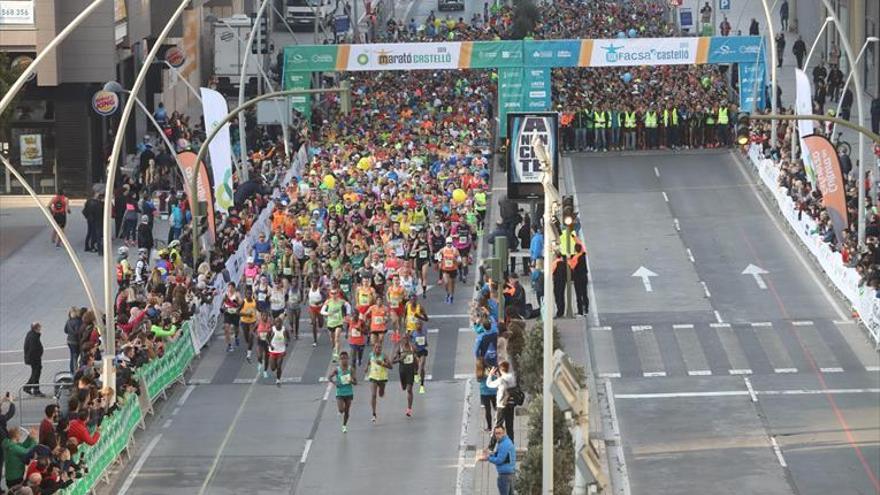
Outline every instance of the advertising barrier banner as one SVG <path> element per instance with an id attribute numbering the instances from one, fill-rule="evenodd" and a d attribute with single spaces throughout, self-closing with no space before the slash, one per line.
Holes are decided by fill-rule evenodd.
<path id="1" fill-rule="evenodd" d="M 811 135 L 803 138 L 805 149 L 809 154 L 816 178 L 816 183 L 822 194 L 823 204 L 831 219 L 837 244 L 842 243 L 844 230 L 849 226 L 847 214 L 843 174 L 841 168 L 838 154 L 834 146 L 826 137 L 818 135 Z"/>
<path id="2" fill-rule="evenodd" d="M 707 60 L 707 63 L 714 64 L 721 64 L 738 63 L 748 60 L 754 61 L 763 60 L 762 38 L 758 36 L 729 36 L 727 37 L 712 37 L 710 42 Z"/>
<path id="3" fill-rule="evenodd" d="M 740 94 L 740 111 L 749 113 L 754 111 L 757 108 L 763 110 L 766 106 L 765 92 L 766 82 L 766 71 L 763 59 L 758 63 L 740 63 L 738 66 Z"/>
<path id="4" fill-rule="evenodd" d="M 710 38 L 645 38 L 623 39 L 597 40 L 593 42 L 588 66 L 593 67 L 661 66 L 666 65 L 689 65 L 706 63 Z"/>
<path id="5" fill-rule="evenodd" d="M 228 123 L 223 126 L 209 146 L 209 152 L 214 181 L 214 204 L 216 209 L 225 212 L 233 205 L 232 156 L 232 148 Z M 228 112 L 227 102 L 221 93 L 207 88 L 200 88 L 203 104 L 203 112 L 207 132 L 212 131 Z"/>
<path id="6" fill-rule="evenodd" d="M 207 212 L 209 233 L 211 237 L 211 244 L 216 237 L 216 230 L 214 214 L 214 207 L 206 207 L 213 204 L 211 185 L 206 166 L 203 161 L 198 167 L 197 195 L 199 203 L 207 206 L 198 209 L 199 212 L 204 208 Z M 177 160 L 186 184 L 189 184 L 192 180 L 193 174 L 196 173 L 196 161 L 198 155 L 190 151 L 185 151 L 177 155 Z M 190 197 L 188 186 L 184 190 L 187 194 L 191 211 L 197 211 L 196 206 L 195 199 Z"/>
<path id="7" fill-rule="evenodd" d="M 581 53 L 587 54 L 591 53 L 591 46 L 582 46 L 586 44 L 591 45 L 593 40 L 548 40 L 534 41 L 524 41 L 524 62 L 526 67 L 574 67 L 586 65 L 586 60 L 580 60 Z"/>

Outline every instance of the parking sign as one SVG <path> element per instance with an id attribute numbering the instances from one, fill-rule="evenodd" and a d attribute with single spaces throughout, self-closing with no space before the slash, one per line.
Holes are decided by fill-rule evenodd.
<path id="1" fill-rule="evenodd" d="M 719 10 L 725 11 L 729 11 L 731 6 L 731 0 L 719 0 Z"/>

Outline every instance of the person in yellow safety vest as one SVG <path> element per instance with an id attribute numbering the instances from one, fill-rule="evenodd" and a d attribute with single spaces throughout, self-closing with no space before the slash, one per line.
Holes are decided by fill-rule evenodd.
<path id="1" fill-rule="evenodd" d="M 634 109 L 631 108 L 621 114 L 623 121 L 625 148 L 628 150 L 634 150 L 636 143 L 636 113 Z"/>
<path id="2" fill-rule="evenodd" d="M 659 148 L 664 149 L 668 147 L 668 139 L 669 117 L 669 112 L 667 108 L 663 108 L 659 116 L 661 125 L 659 128 Z"/>
<path id="3" fill-rule="evenodd" d="M 705 125 L 706 132 L 705 143 L 706 147 L 714 147 L 717 145 L 716 132 L 715 126 L 716 122 L 715 117 L 718 111 L 708 106 L 705 110 L 706 119 L 705 121 L 706 127 Z"/>
<path id="4" fill-rule="evenodd" d="M 723 147 L 729 144 L 730 133 L 729 118 L 729 108 L 723 105 L 719 107 L 717 120 L 718 128 L 717 132 L 720 143 Z"/>
<path id="5" fill-rule="evenodd" d="M 478 235 L 482 235 L 487 208 L 487 192 L 479 190 L 474 193 L 474 206 L 478 219 Z"/>
<path id="6" fill-rule="evenodd" d="M 649 107 L 644 116 L 644 123 L 646 130 L 646 148 L 653 149 L 657 147 L 657 134 L 658 118 L 656 110 L 652 107 Z"/>
<path id="7" fill-rule="evenodd" d="M 670 109 L 664 110 L 664 124 L 667 128 L 666 135 L 668 148 L 677 149 L 679 146 L 678 109 L 673 105 Z"/>
<path id="8" fill-rule="evenodd" d="M 600 110 L 594 111 L 593 117 L 594 123 L 594 142 L 596 151 L 607 151 L 606 130 L 608 126 L 608 114 L 606 109 L 603 106 Z"/>

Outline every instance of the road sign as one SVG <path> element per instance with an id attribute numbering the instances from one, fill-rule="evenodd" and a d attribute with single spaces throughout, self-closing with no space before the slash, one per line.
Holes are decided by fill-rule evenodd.
<path id="1" fill-rule="evenodd" d="M 719 10 L 725 11 L 729 11 L 731 7 L 731 0 L 719 0 Z"/>

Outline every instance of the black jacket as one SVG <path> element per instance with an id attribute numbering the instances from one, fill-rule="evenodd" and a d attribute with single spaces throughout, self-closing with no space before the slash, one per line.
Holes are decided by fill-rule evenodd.
<path id="1" fill-rule="evenodd" d="M 79 318 L 70 318 L 66 323 L 64 328 L 64 332 L 67 336 L 67 344 L 75 347 L 79 350 L 80 344 L 80 328 L 82 325 L 82 320 Z"/>
<path id="2" fill-rule="evenodd" d="M 41 334 L 33 330 L 31 330 L 27 333 L 24 345 L 24 361 L 26 365 L 41 365 L 41 361 L 43 353 L 43 346 L 41 342 Z"/>
<path id="3" fill-rule="evenodd" d="M 149 224 L 139 223 L 137 230 L 137 237 L 138 247 L 141 248 L 152 249 L 154 246 L 154 239 L 151 226 Z"/>

